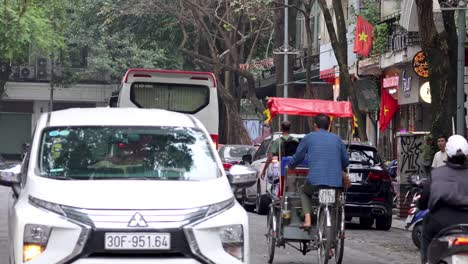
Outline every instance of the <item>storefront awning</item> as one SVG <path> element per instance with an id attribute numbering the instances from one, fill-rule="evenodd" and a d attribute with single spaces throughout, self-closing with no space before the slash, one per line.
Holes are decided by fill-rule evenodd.
<path id="1" fill-rule="evenodd" d="M 321 71 L 320 72 L 320 79 L 328 83 L 335 84 L 335 78 L 336 80 L 335 71 L 334 67 Z"/>

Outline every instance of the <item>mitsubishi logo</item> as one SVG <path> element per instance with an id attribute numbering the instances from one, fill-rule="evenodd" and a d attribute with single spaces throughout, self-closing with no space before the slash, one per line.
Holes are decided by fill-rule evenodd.
<path id="1" fill-rule="evenodd" d="M 147 227 L 148 225 L 147 223 L 141 214 L 137 212 L 130 220 L 128 224 L 128 227 Z"/>

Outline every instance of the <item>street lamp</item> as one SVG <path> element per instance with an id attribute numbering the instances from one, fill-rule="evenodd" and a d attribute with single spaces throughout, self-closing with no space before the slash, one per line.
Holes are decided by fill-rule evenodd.
<path id="1" fill-rule="evenodd" d="M 299 52 L 295 49 L 289 45 L 289 41 L 288 25 L 289 27 L 288 18 L 288 4 L 289 6 L 288 0 L 284 0 L 284 41 L 282 46 L 278 48 L 273 51 L 273 54 L 282 54 L 284 55 L 283 80 L 283 94 L 284 98 L 288 98 L 288 65 L 289 67 L 288 56 L 290 54 L 299 54 Z M 283 115 L 283 119 L 285 122 L 288 118 L 287 115 Z"/>
<path id="2" fill-rule="evenodd" d="M 440 10 L 459 10 L 458 23 L 458 42 L 457 71 L 457 123 L 457 134 L 461 135 L 465 135 L 465 124 L 464 101 L 464 78 L 465 56 L 465 46 L 466 24 L 465 25 L 466 13 L 467 7 L 465 1 L 461 0 L 447 0 L 446 2 L 441 3 L 441 7 Z"/>

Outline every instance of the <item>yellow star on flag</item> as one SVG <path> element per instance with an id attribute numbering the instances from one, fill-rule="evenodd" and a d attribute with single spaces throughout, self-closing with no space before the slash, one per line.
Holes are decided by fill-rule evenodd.
<path id="1" fill-rule="evenodd" d="M 386 115 L 386 114 L 389 110 L 385 105 L 384 107 L 384 115 Z"/>
<path id="2" fill-rule="evenodd" d="M 364 32 L 361 32 L 359 35 L 359 41 L 362 41 L 367 42 L 368 35 Z"/>

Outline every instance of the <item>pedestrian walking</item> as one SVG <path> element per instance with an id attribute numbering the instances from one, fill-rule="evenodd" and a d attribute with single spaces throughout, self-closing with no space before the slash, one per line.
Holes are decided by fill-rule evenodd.
<path id="1" fill-rule="evenodd" d="M 447 158 L 447 154 L 445 149 L 446 147 L 447 137 L 444 135 L 440 135 L 437 139 L 437 144 L 439 148 L 439 150 L 435 155 L 433 159 L 432 166 L 432 168 L 435 168 L 440 167 L 446 165 Z"/>

